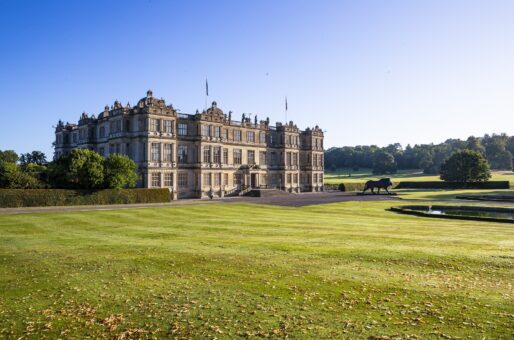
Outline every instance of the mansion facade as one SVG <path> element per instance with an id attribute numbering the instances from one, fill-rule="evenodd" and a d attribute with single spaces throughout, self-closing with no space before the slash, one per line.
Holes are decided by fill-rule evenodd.
<path id="1" fill-rule="evenodd" d="M 198 197 L 219 197 L 242 194 L 254 188 L 276 188 L 290 192 L 323 191 L 324 164 L 323 132 L 318 126 L 301 131 L 292 121 L 286 124 L 278 123 L 274 126 L 270 125 L 269 119 L 258 121 L 256 115 L 253 120 L 243 114 L 240 120 L 234 120 L 231 112 L 225 114 L 214 101 L 209 109 L 193 114 L 180 113 L 162 99 L 156 99 L 149 90 L 147 96 L 138 101 L 137 106 L 123 105 L 117 101 L 111 107 L 107 106 L 97 117 L 83 113 L 77 125 L 59 121 L 55 131 L 55 159 L 75 148 L 87 148 L 97 152 L 104 157 L 114 153 L 127 155 L 138 165 L 139 177 L 137 187 L 154 188 L 169 188 L 175 198 Z"/>

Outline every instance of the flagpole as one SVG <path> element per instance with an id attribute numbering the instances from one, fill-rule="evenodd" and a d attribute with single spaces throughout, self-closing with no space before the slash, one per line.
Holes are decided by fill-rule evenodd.
<path id="1" fill-rule="evenodd" d="M 207 100 L 209 95 L 208 90 L 208 81 L 206 76 L 206 81 L 205 86 L 206 86 L 205 88 L 206 92 L 205 101 L 205 105 L 204 110 L 207 110 Z"/>
<path id="2" fill-rule="evenodd" d="M 287 97 L 285 97 L 285 123 L 287 126 L 287 114 L 288 108 Z"/>

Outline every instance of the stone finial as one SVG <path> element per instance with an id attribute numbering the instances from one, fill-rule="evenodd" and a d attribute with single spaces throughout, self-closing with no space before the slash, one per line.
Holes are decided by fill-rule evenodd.
<path id="1" fill-rule="evenodd" d="M 153 94 L 152 90 L 149 89 L 146 94 L 147 94 L 147 97 L 152 97 L 153 95 Z"/>
<path id="2" fill-rule="evenodd" d="M 257 125 L 257 119 L 258 121 L 257 116 L 258 115 L 255 115 L 254 120 L 254 124 Z"/>

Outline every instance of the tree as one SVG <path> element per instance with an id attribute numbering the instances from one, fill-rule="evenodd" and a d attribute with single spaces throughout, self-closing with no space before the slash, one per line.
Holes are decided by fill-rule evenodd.
<path id="1" fill-rule="evenodd" d="M 84 189 L 99 189 L 103 187 L 104 183 L 104 173 L 103 158 L 97 153 L 93 151 L 85 149 L 73 149 L 70 153 L 62 156 L 58 159 L 50 164 L 48 174 L 50 184 L 54 187 L 61 188 Z"/>
<path id="2" fill-rule="evenodd" d="M 16 152 L 12 150 L 6 150 L 4 151 L 0 151 L 0 162 L 4 162 L 16 163 L 18 160 L 18 156 Z"/>
<path id="3" fill-rule="evenodd" d="M 44 187 L 43 183 L 39 179 L 39 175 L 35 173 L 27 172 L 22 171 L 20 166 L 13 162 L 0 161 L 0 187 L 3 188 L 30 189 Z"/>
<path id="4" fill-rule="evenodd" d="M 452 182 L 462 182 L 466 183 L 473 182 L 485 182 L 491 177 L 489 165 L 487 161 L 480 152 L 468 150 L 463 150 L 455 153 L 442 164 L 440 174 L 441 180 Z"/>
<path id="5" fill-rule="evenodd" d="M 396 173 L 397 169 L 397 165 L 394 156 L 386 151 L 380 150 L 375 153 L 373 160 L 373 173 L 375 174 Z"/>
<path id="6" fill-rule="evenodd" d="M 46 157 L 44 153 L 40 151 L 33 151 L 30 153 L 26 153 L 21 155 L 19 160 L 21 165 L 25 166 L 29 164 L 44 165 L 48 164 L 47 163 Z"/>
<path id="7" fill-rule="evenodd" d="M 117 189 L 127 187 L 134 187 L 136 183 L 137 179 L 137 175 L 136 171 L 137 167 L 136 163 L 126 156 L 117 154 L 112 154 L 105 159 L 104 164 L 104 179 L 105 187 L 110 188 L 115 188 Z"/>

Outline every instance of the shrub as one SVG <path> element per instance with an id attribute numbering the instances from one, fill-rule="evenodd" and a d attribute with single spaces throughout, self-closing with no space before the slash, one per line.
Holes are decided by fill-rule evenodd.
<path id="1" fill-rule="evenodd" d="M 509 181 L 499 181 L 477 182 L 455 182 L 433 181 L 414 181 L 412 182 L 400 182 L 396 188 L 399 189 L 509 189 L 510 185 Z"/>
<path id="2" fill-rule="evenodd" d="M 0 207 L 24 207 L 47 206 L 93 205 L 125 204 L 146 203 L 161 203 L 170 201 L 170 194 L 168 189 L 164 188 L 160 189 L 111 189 L 94 191 L 88 190 L 47 189 L 0 189 Z"/>
<path id="3" fill-rule="evenodd" d="M 357 183 L 340 183 L 338 187 L 339 190 L 342 191 L 346 192 L 357 191 L 363 191 L 365 186 L 365 182 L 361 182 Z"/>
<path id="4" fill-rule="evenodd" d="M 113 154 L 107 157 L 104 161 L 104 173 L 105 187 L 113 189 L 118 188 L 118 189 L 126 187 L 134 187 L 136 183 L 137 179 L 137 166 L 135 162 L 125 155 Z"/>

